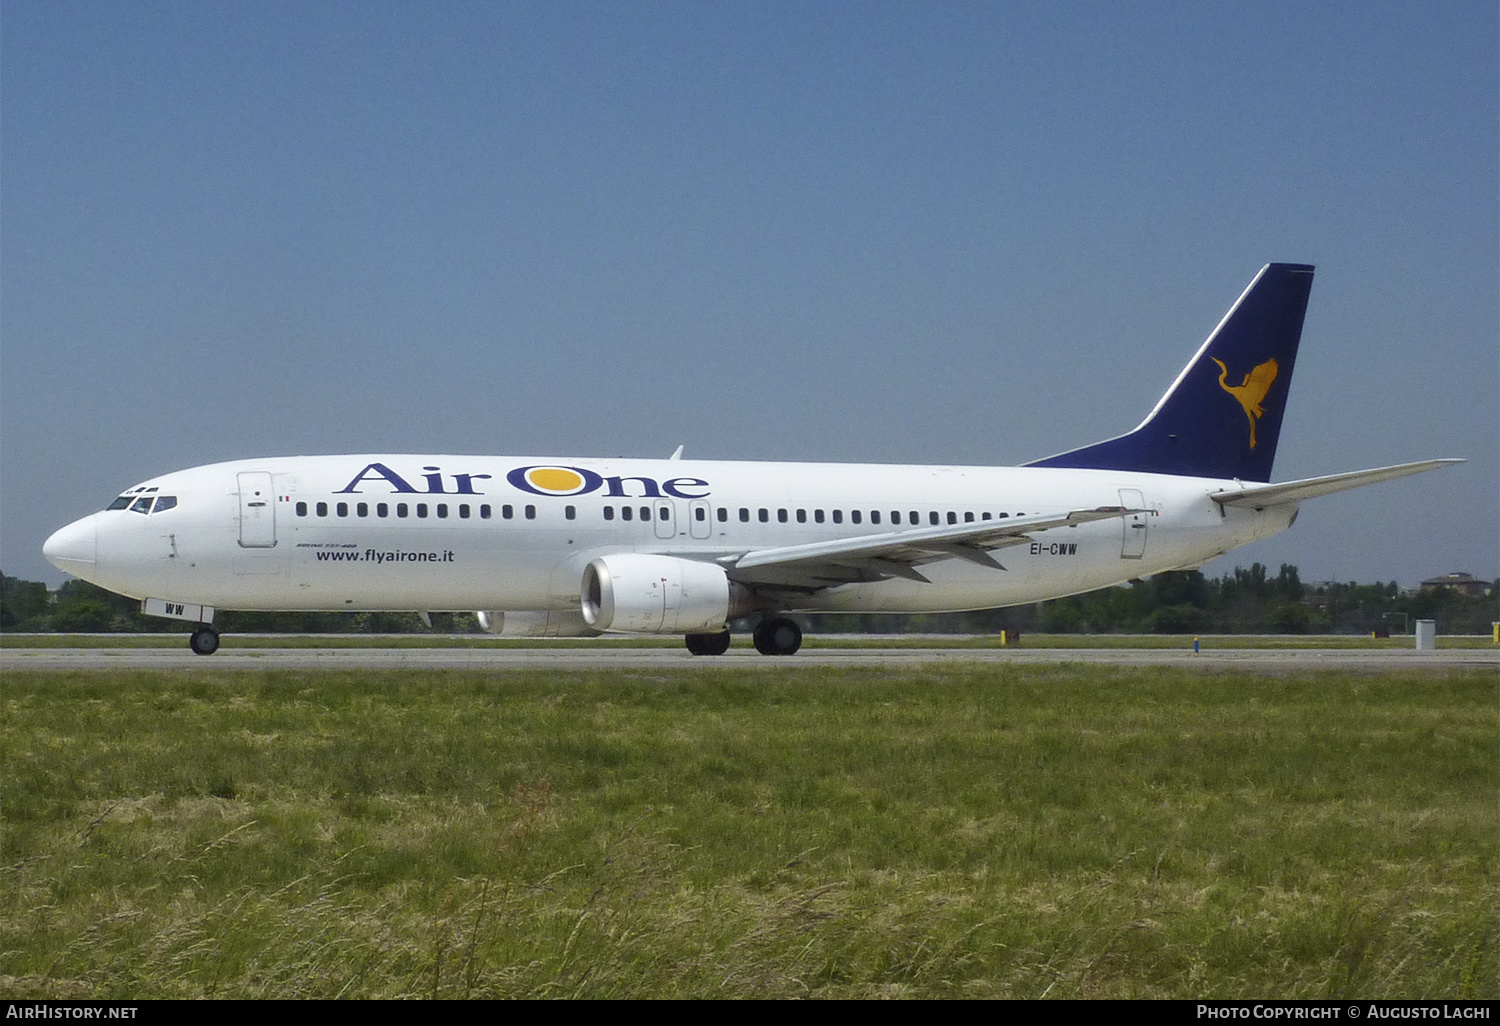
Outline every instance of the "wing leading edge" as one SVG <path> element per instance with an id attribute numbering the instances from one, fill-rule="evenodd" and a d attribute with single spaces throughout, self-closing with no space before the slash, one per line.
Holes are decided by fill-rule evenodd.
<path id="1" fill-rule="evenodd" d="M 1031 534 L 1152 511 L 1122 507 L 1101 507 L 1092 509 L 916 529 L 759 550 L 723 557 L 719 560 L 732 580 L 747 585 L 812 591 L 843 584 L 902 578 L 925 583 L 929 582 L 915 567 L 942 559 L 958 558 L 1001 571 L 1007 569 L 990 554 L 992 550 L 1028 542 Z"/>

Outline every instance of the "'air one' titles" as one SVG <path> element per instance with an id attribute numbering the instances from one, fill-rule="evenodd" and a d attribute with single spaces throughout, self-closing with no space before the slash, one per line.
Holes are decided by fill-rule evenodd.
<path id="1" fill-rule="evenodd" d="M 534 495 L 555 496 L 576 496 L 601 491 L 605 497 L 672 497 L 684 499 L 699 499 L 709 496 L 708 481 L 691 477 L 679 477 L 661 481 L 645 476 L 604 476 L 585 468 L 547 465 L 518 467 L 507 473 L 505 480 L 517 489 Z M 487 494 L 475 488 L 476 481 L 493 479 L 491 474 L 455 473 L 446 475 L 453 487 L 445 488 L 445 474 L 438 466 L 423 466 L 422 478 L 427 488 L 419 490 L 400 474 L 383 463 L 376 462 L 366 465 L 338 494 L 359 494 L 363 483 L 385 481 L 392 493 L 476 495 Z"/>

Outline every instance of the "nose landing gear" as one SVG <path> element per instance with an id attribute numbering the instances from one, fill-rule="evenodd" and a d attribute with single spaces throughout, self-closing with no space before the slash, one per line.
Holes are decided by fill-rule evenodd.
<path id="1" fill-rule="evenodd" d="M 217 631 L 209 625 L 200 623 L 195 629 L 190 637 L 189 644 L 192 651 L 199 655 L 211 655 L 219 649 L 220 640 Z"/>

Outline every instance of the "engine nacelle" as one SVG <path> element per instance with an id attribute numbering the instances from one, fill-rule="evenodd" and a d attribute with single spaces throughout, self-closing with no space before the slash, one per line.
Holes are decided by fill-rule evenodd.
<path id="1" fill-rule="evenodd" d="M 590 626 L 602 631 L 670 634 L 715 633 L 723 630 L 731 612 L 731 584 L 722 568 L 714 564 L 650 554 L 621 553 L 596 558 L 585 567 L 581 587 L 582 618 Z"/>
<path id="2" fill-rule="evenodd" d="M 481 627 L 488 633 L 508 637 L 595 637 L 603 632 L 586 624 L 580 612 L 569 610 L 486 611 L 476 612 Z"/>

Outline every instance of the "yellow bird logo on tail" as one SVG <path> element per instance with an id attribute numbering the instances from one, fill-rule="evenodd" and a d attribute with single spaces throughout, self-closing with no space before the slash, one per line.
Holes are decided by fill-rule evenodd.
<path id="1" fill-rule="evenodd" d="M 1218 382 L 1221 388 L 1234 397 L 1245 411 L 1250 427 L 1249 445 L 1252 450 L 1256 447 L 1256 422 L 1263 414 L 1262 403 L 1277 377 L 1279 368 L 1278 362 L 1273 358 L 1256 366 L 1253 370 L 1245 375 L 1242 383 L 1236 387 L 1226 384 L 1228 372 L 1226 365 L 1216 358 L 1211 358 L 1222 369 Z"/>

